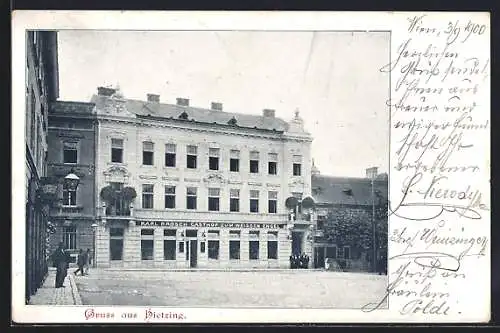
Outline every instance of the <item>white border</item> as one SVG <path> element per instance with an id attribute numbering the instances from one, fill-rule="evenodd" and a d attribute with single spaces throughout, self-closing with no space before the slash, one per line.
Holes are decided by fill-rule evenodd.
<path id="1" fill-rule="evenodd" d="M 370 12 L 223 12 L 178 12 L 58 11 L 13 11 L 12 16 L 13 21 L 12 38 L 13 97 L 12 106 L 12 124 L 14 131 L 12 143 L 13 169 L 12 185 L 13 189 L 12 207 L 14 219 L 12 225 L 13 248 L 12 301 L 14 322 L 49 323 L 91 322 L 85 321 L 84 312 L 87 307 L 68 307 L 28 306 L 24 305 L 25 226 L 23 222 L 25 214 L 25 187 L 24 154 L 23 124 L 25 96 L 24 85 L 25 61 L 25 29 L 110 29 L 135 30 L 339 30 L 392 31 L 392 57 L 396 56 L 396 48 L 406 36 L 407 18 L 416 13 Z M 489 255 L 479 266 L 473 263 L 468 268 L 479 270 L 484 277 L 480 284 L 487 284 L 488 288 L 482 288 L 476 293 L 477 297 L 461 300 L 472 310 L 444 318 L 426 315 L 403 316 L 394 308 L 365 313 L 360 310 L 296 309 L 241 309 L 171 309 L 184 312 L 186 316 L 184 323 L 202 322 L 207 323 L 254 322 L 282 323 L 373 322 L 441 322 L 484 321 L 489 319 Z M 92 321 L 92 323 L 103 323 L 144 322 L 142 315 L 147 307 L 98 307 L 103 311 L 115 311 L 117 318 Z M 426 13 L 437 21 L 444 22 L 473 18 L 489 25 L 489 13 Z M 135 320 L 120 319 L 119 312 L 137 311 L 140 316 Z M 477 228 L 489 235 L 489 220 L 483 220 Z M 488 45 L 480 44 L 480 51 L 489 53 L 489 36 Z M 181 321 L 160 319 L 154 322 L 174 323 Z M 478 152 L 478 156 L 483 157 L 480 153 L 490 151 L 488 146 Z M 156 308 L 164 312 L 168 312 L 167 308 Z M 391 304 L 399 303 L 391 298 Z M 489 104 L 484 112 L 489 113 Z M 484 166 L 489 166 L 489 157 Z"/>

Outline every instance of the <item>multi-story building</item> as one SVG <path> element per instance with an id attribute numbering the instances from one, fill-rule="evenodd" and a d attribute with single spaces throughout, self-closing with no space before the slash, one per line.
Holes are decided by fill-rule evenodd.
<path id="1" fill-rule="evenodd" d="M 58 93 L 57 32 L 39 31 L 27 31 L 26 42 L 27 59 L 26 70 L 26 99 L 25 122 L 26 158 L 26 268 L 25 297 L 27 302 L 32 294 L 33 295 L 43 281 L 47 273 L 48 239 L 48 207 L 44 202 L 42 192 L 43 181 L 47 171 L 47 134 L 49 102 L 58 99 Z"/>
<path id="2" fill-rule="evenodd" d="M 52 205 L 50 213 L 51 221 L 55 227 L 55 231 L 51 238 L 51 251 L 54 251 L 58 243 L 62 241 L 71 254 L 74 262 L 80 249 L 93 251 L 94 245 L 94 230 L 92 226 L 95 222 L 96 193 L 95 186 L 95 129 L 96 123 L 93 103 L 58 101 L 51 104 L 50 108 L 48 126 L 48 176 L 53 179 L 53 183 L 58 184 L 57 201 Z M 64 178 L 69 174 L 75 174 L 79 179 L 77 188 L 72 188 L 65 183 Z"/>
<path id="3" fill-rule="evenodd" d="M 92 99 L 98 120 L 96 154 L 96 177 L 98 196 L 96 259 L 99 267 L 231 267 L 288 267 L 292 248 L 297 252 L 312 253 L 311 220 L 304 220 L 300 214 L 291 219 L 285 200 L 292 196 L 303 198 L 311 195 L 311 136 L 304 129 L 299 113 L 289 122 L 276 117 L 274 110 L 265 109 L 261 116 L 223 112 L 221 103 L 214 103 L 206 109 L 189 106 L 189 99 L 177 98 L 177 104 L 162 104 L 158 95 L 148 94 L 146 101 L 126 99 L 115 89 L 101 87 Z"/>
<path id="4" fill-rule="evenodd" d="M 320 174 L 319 170 L 312 164 L 312 195 L 315 201 L 316 221 L 314 243 L 314 268 L 320 268 L 325 266 L 325 259 L 340 260 L 346 262 L 346 270 L 365 271 L 373 271 L 373 223 L 376 227 L 376 257 L 387 259 L 387 225 L 388 177 L 386 173 L 379 174 L 376 167 L 366 169 L 366 178 L 328 176 Z"/>

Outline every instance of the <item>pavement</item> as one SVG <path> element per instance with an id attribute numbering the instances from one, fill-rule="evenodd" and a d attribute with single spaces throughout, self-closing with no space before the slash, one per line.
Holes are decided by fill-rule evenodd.
<path id="1" fill-rule="evenodd" d="M 43 284 L 31 298 L 30 297 L 29 305 L 60 305 L 65 306 L 82 305 L 82 303 L 72 271 L 75 269 L 70 267 L 67 275 L 63 284 L 66 287 L 60 288 L 55 288 L 56 269 L 51 267 L 50 267 L 46 278 Z"/>
<path id="2" fill-rule="evenodd" d="M 83 304 L 92 305 L 164 306 L 179 307 L 215 307 L 238 308 L 252 307 L 267 308 L 329 308 L 358 309 L 368 303 L 378 302 L 384 297 L 387 286 L 387 276 L 363 273 L 332 272 L 320 270 L 263 270 L 259 271 L 209 270 L 185 271 L 153 270 L 127 270 L 91 269 L 88 276 L 76 276 L 75 279 Z"/>
<path id="3" fill-rule="evenodd" d="M 387 287 L 387 276 L 363 273 L 332 272 L 320 270 L 257 270 L 253 271 L 213 270 L 181 271 L 157 270 L 121 270 L 92 268 L 87 276 L 73 275 L 74 268 L 70 268 L 64 283 L 65 288 L 55 288 L 55 269 L 51 268 L 43 285 L 31 299 L 29 305 L 113 305 L 146 306 L 246 308 L 250 307 L 267 308 L 329 308 L 358 309 L 367 303 L 378 302 L 383 298 Z"/>

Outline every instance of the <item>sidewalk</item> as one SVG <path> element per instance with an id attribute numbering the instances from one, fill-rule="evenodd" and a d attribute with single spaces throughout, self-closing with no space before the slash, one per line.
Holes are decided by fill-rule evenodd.
<path id="1" fill-rule="evenodd" d="M 56 269 L 51 267 L 43 284 L 30 299 L 29 305 L 63 305 L 65 306 L 82 305 L 81 299 L 72 273 L 72 268 L 68 269 L 68 274 L 65 279 L 64 284 L 65 288 L 55 288 Z"/>

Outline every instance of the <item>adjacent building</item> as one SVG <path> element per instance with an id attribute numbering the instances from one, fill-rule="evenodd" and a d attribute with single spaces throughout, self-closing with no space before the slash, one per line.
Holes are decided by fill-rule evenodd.
<path id="1" fill-rule="evenodd" d="M 387 260 L 387 225 L 388 177 L 386 173 L 379 174 L 376 167 L 367 169 L 366 178 L 344 177 L 338 177 L 322 175 L 313 163 L 312 172 L 312 195 L 315 201 L 315 207 L 317 216 L 315 229 L 314 246 L 314 258 L 313 267 L 318 268 L 325 267 L 325 259 L 345 261 L 347 270 L 358 271 L 372 271 L 373 245 L 373 222 L 376 227 L 376 253 L 377 259 Z"/>
<path id="2" fill-rule="evenodd" d="M 95 174 L 96 122 L 93 103 L 58 101 L 51 103 L 48 122 L 48 174 L 53 184 L 57 184 L 57 197 L 50 210 L 50 219 L 55 228 L 54 232 L 51 236 L 51 251 L 55 250 L 59 242 L 63 242 L 75 263 L 79 249 L 85 250 L 90 249 L 92 254 L 94 247 L 94 230 L 91 225 L 95 224 L 96 201 Z M 78 176 L 78 185 L 75 189 L 65 184 L 64 179 L 69 173 Z"/>
<path id="3" fill-rule="evenodd" d="M 57 37 L 56 32 L 44 31 L 28 31 L 26 37 L 26 98 L 25 121 L 26 159 L 26 246 L 25 297 L 27 302 L 43 282 L 48 270 L 47 266 L 49 234 L 48 229 L 48 206 L 42 191 L 47 171 L 47 153 L 48 147 L 47 138 L 49 103 L 57 99 L 59 91 L 58 84 Z"/>
<path id="4" fill-rule="evenodd" d="M 178 98 L 176 104 L 163 104 L 157 94 L 148 94 L 145 101 L 125 99 L 117 89 L 101 87 L 92 99 L 98 123 L 96 138 L 96 191 L 97 203 L 96 258 L 98 267 L 227 268 L 287 268 L 292 251 L 312 255 L 312 229 L 314 221 L 311 214 L 303 214 L 297 206 L 293 215 L 284 203 L 288 198 L 295 197 L 299 203 L 311 194 L 311 136 L 305 130 L 298 111 L 293 119 L 287 122 L 275 116 L 275 110 L 265 109 L 261 115 L 240 114 L 223 111 L 223 104 L 215 102 L 206 108 L 192 107 L 188 99 Z"/>

